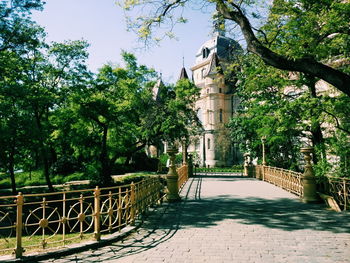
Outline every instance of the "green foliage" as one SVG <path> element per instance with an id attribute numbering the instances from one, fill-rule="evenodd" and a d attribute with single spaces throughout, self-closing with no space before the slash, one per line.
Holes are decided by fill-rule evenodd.
<path id="1" fill-rule="evenodd" d="M 46 183 L 43 173 L 41 170 L 34 170 L 36 171 L 26 172 L 19 172 L 15 174 L 16 179 L 17 187 L 36 186 L 41 185 L 45 185 Z M 85 180 L 87 179 L 84 174 L 85 173 L 79 172 L 74 172 L 76 173 L 67 174 L 66 176 L 58 175 L 57 175 L 52 178 L 52 182 L 55 184 L 63 184 L 70 181 L 74 181 Z M 5 174 L 3 174 L 0 178 L 0 189 L 7 189 L 11 187 L 10 178 Z"/>
<path id="2" fill-rule="evenodd" d="M 71 156 L 63 156 L 59 159 L 51 166 L 50 170 L 51 174 L 58 175 L 56 174 L 63 175 L 67 175 L 79 170 L 80 169 L 79 164 L 76 159 Z"/>
<path id="3" fill-rule="evenodd" d="M 164 153 L 160 155 L 159 160 L 163 167 L 165 167 L 167 163 L 167 161 L 169 158 L 168 154 L 164 154 Z"/>

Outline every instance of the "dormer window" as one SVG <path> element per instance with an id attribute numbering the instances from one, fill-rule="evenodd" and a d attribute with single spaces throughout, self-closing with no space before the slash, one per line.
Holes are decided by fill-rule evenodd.
<path id="1" fill-rule="evenodd" d="M 203 48 L 202 53 L 202 58 L 204 59 L 208 57 L 210 53 L 210 50 L 207 48 Z"/>

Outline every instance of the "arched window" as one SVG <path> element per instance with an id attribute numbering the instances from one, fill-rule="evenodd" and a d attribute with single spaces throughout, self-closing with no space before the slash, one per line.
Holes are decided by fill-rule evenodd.
<path id="1" fill-rule="evenodd" d="M 223 111 L 224 110 L 220 109 L 219 114 L 219 120 L 221 124 L 223 121 Z"/>
<path id="2" fill-rule="evenodd" d="M 210 149 L 210 138 L 208 138 L 207 141 L 207 149 Z"/>

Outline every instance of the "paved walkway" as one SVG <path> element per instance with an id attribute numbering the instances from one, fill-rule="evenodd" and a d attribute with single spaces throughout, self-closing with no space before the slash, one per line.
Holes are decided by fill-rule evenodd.
<path id="1" fill-rule="evenodd" d="M 125 240 L 113 243 L 97 250 L 91 250 L 57 259 L 46 260 L 41 262 L 67 263 L 72 262 L 147 262 L 151 263 L 164 262 L 213 262 L 234 262 L 241 263 L 250 262 L 277 263 L 288 262 L 293 263 L 334 262 L 343 263 L 350 262 L 350 213 L 339 213 L 328 211 L 321 205 L 310 205 L 301 203 L 295 196 L 270 184 L 253 179 L 231 176 L 191 178 L 182 191 L 183 202 L 174 204 L 166 204 L 158 208 L 149 215 L 143 226 Z"/>

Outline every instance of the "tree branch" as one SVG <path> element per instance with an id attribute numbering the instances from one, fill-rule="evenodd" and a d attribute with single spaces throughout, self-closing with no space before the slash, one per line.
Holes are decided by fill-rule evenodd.
<path id="1" fill-rule="evenodd" d="M 332 117 L 333 117 L 336 122 L 336 126 L 335 127 L 344 132 L 348 134 L 349 136 L 350 134 L 350 130 L 348 130 L 340 126 L 340 123 L 336 115 L 328 111 L 323 109 L 324 112 Z"/>
<path id="2" fill-rule="evenodd" d="M 267 64 L 279 69 L 291 71 L 296 71 L 311 75 L 324 80 L 332 85 L 350 97 L 350 76 L 347 74 L 318 62 L 312 58 L 290 59 L 274 52 L 263 45 L 256 37 L 253 31 L 251 24 L 238 5 L 230 3 L 231 7 L 229 7 L 225 0 L 216 0 L 216 8 L 226 19 L 231 20 L 238 24 L 243 34 L 247 44 L 247 50 L 257 55 Z"/>

